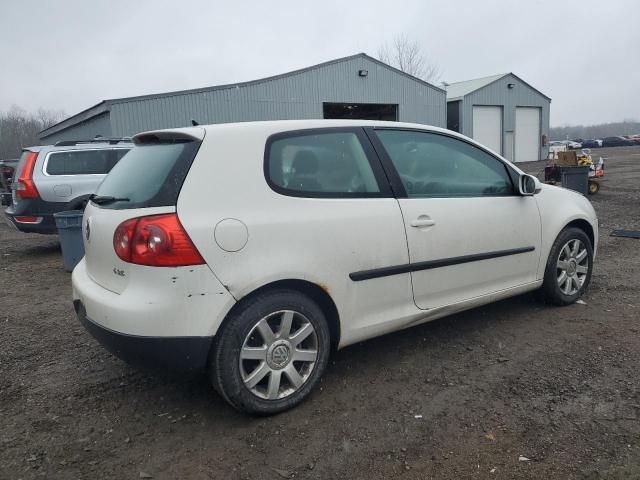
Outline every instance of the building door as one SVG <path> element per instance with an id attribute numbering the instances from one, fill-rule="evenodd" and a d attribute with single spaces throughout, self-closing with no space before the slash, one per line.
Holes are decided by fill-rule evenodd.
<path id="1" fill-rule="evenodd" d="M 540 108 L 536 107 L 516 107 L 515 124 L 515 161 L 518 162 L 540 160 L 540 121 L 541 115 Z"/>
<path id="2" fill-rule="evenodd" d="M 325 119 L 346 119 L 398 121 L 398 104 L 380 104 L 358 103 L 329 103 L 325 102 L 323 105 L 323 115 Z"/>
<path id="3" fill-rule="evenodd" d="M 473 106 L 473 138 L 480 143 L 497 153 L 502 155 L 502 107 L 498 106 Z"/>

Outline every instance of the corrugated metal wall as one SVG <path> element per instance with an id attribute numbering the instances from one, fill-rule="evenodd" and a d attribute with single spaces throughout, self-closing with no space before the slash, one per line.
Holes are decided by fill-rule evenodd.
<path id="1" fill-rule="evenodd" d="M 293 119 L 315 119 L 323 117 L 322 102 L 386 103 L 398 104 L 399 120 L 446 127 L 446 100 L 445 93 L 378 64 L 364 57 L 354 57 L 347 60 L 325 65 L 295 74 L 284 76 L 267 81 L 238 87 L 144 99 L 133 99 L 111 105 L 112 135 L 130 135 L 144 130 L 188 126 L 193 118 L 202 124 L 260 120 Z M 362 69 L 368 70 L 368 77 L 359 77 L 357 72 Z"/>
<path id="2" fill-rule="evenodd" d="M 109 112 L 106 112 L 66 129 L 45 137 L 41 137 L 40 143 L 45 145 L 54 143 L 60 140 L 81 140 L 94 138 L 97 135 L 108 137 L 112 135 L 112 131 Z"/>
<path id="3" fill-rule="evenodd" d="M 506 143 L 507 133 L 515 131 L 515 112 L 516 106 L 523 107 L 541 107 L 541 134 L 549 136 L 550 101 L 539 93 L 512 75 L 507 75 L 494 83 L 469 94 L 461 101 L 460 118 L 460 132 L 469 137 L 473 137 L 473 105 L 490 105 L 503 106 L 503 150 L 507 149 Z M 540 147 L 540 158 L 546 158 L 548 154 L 548 147 Z M 509 83 L 515 83 L 514 89 L 507 88 Z"/>

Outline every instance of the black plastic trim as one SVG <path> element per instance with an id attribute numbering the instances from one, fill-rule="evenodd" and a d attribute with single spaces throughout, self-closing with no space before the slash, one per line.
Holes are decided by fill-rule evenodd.
<path id="1" fill-rule="evenodd" d="M 447 258 L 386 267 L 377 268 L 350 273 L 349 276 L 352 281 L 360 281 L 400 274 L 461 264 L 519 254 L 534 251 L 534 246 L 525 247 L 475 254 Z"/>
<path id="2" fill-rule="evenodd" d="M 53 214 L 65 210 L 67 202 L 46 202 L 39 197 L 32 199 L 22 199 L 16 204 L 10 204 L 5 211 L 5 215 L 17 229 L 25 233 L 56 234 L 58 233 Z M 36 224 L 26 223 L 19 223 L 15 221 L 15 216 L 28 216 L 43 217 L 42 221 Z"/>
<path id="3" fill-rule="evenodd" d="M 328 127 L 324 128 L 313 128 L 293 130 L 272 134 L 266 139 L 263 167 L 263 171 L 266 182 L 272 190 L 280 194 L 291 197 L 312 198 L 382 198 L 392 198 L 393 196 L 386 173 L 378 156 L 362 127 Z M 288 189 L 275 184 L 270 177 L 269 166 L 269 157 L 271 146 L 274 141 L 292 137 L 323 134 L 328 133 L 352 133 L 356 135 L 367 157 L 379 187 L 380 192 L 308 192 Z"/>
<path id="4" fill-rule="evenodd" d="M 381 164 L 395 197 L 398 198 L 407 198 L 407 194 L 401 179 L 386 150 L 379 138 L 375 133 L 373 127 L 365 127 L 364 130 Z M 393 129 L 394 130 L 405 130 L 401 128 Z M 415 130 L 419 132 L 423 130 Z"/>
<path id="5" fill-rule="evenodd" d="M 129 335 L 111 330 L 94 322 L 87 317 L 85 308 L 79 300 L 74 300 L 74 306 L 78 319 L 92 336 L 111 353 L 128 363 L 156 370 L 160 369 L 175 371 L 198 371 L 206 368 L 209 354 L 212 345 L 213 337 L 157 337 Z"/>

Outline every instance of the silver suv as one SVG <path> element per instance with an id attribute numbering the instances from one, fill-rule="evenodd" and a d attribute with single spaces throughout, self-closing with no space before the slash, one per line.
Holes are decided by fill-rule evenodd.
<path id="1" fill-rule="evenodd" d="M 128 138 L 96 138 L 92 140 L 74 141 L 61 141 L 54 145 L 29 147 L 24 149 L 17 166 L 11 188 L 12 192 L 11 203 L 5 211 L 7 219 L 18 229 L 24 232 L 51 234 L 57 233 L 53 214 L 65 210 L 83 209 L 91 195 L 114 166 L 133 146 Z"/>

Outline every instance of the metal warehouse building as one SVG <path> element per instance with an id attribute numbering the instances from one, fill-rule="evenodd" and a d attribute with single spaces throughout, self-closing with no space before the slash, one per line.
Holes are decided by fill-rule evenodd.
<path id="1" fill-rule="evenodd" d="M 354 118 L 404 121 L 446 127 L 446 91 L 361 53 L 273 77 L 242 83 L 135 97 L 105 100 L 41 132 L 41 143 L 51 143 L 61 140 L 84 139 L 100 136 L 129 136 L 144 130 L 190 126 L 192 118 L 202 124 L 283 119 Z"/>
<path id="2" fill-rule="evenodd" d="M 537 160 L 546 158 L 548 151 L 547 142 L 549 131 L 550 104 L 551 99 L 512 73 L 497 75 L 447 85 L 447 128 L 464 134 L 487 146 L 508 159 L 516 162 Z"/>

